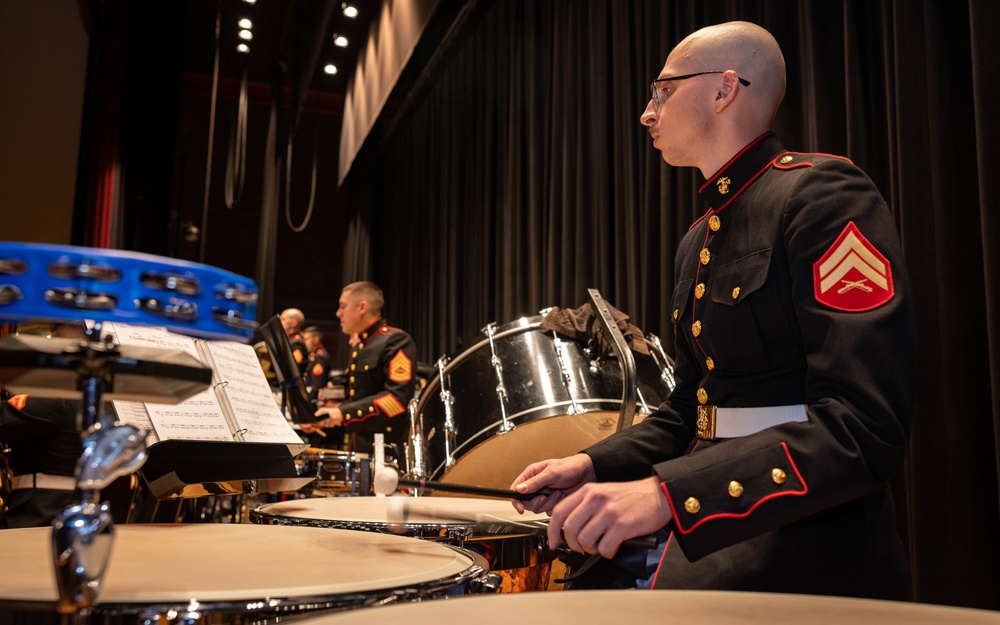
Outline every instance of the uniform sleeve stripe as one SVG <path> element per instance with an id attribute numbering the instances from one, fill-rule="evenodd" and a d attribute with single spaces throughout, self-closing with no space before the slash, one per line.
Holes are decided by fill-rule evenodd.
<path id="1" fill-rule="evenodd" d="M 405 411 L 405 408 L 393 394 L 387 394 L 374 399 L 374 402 L 383 413 L 390 417 L 400 414 Z"/>

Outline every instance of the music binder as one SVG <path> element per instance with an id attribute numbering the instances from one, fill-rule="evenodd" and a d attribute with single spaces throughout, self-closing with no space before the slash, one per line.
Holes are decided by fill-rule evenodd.
<path id="1" fill-rule="evenodd" d="M 140 471 L 157 499 L 210 495 L 297 490 L 314 479 L 298 477 L 293 458 L 308 447 L 291 426 L 275 401 L 255 351 L 251 346 L 233 341 L 199 339 L 173 333 L 165 328 L 106 322 L 102 328 L 117 344 L 183 350 L 212 370 L 212 383 L 209 388 L 177 404 L 111 401 L 119 421 L 130 424 L 148 433 L 148 459 Z"/>

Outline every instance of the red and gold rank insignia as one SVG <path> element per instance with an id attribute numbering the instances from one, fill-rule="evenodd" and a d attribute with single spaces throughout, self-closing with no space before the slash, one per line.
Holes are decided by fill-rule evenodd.
<path id="1" fill-rule="evenodd" d="M 860 312 L 874 309 L 892 300 L 894 292 L 890 263 L 864 236 L 852 220 L 846 227 L 831 246 L 813 266 L 815 296 L 817 301 L 835 309 L 850 312 Z"/>
<path id="2" fill-rule="evenodd" d="M 21 394 L 19 395 L 14 395 L 8 399 L 8 403 L 13 407 L 18 410 L 23 410 L 29 395 L 25 394 Z"/>
<path id="3" fill-rule="evenodd" d="M 321 363 L 314 363 L 312 370 L 312 375 L 317 377 L 322 376 L 323 372 L 323 367 Z"/>
<path id="4" fill-rule="evenodd" d="M 399 383 L 404 383 L 410 381 L 412 374 L 412 363 L 401 349 L 390 361 L 389 366 L 389 379 L 394 382 Z"/>

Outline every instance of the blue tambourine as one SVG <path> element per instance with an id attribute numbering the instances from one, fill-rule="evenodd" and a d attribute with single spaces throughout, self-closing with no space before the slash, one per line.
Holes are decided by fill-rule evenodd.
<path id="1" fill-rule="evenodd" d="M 0 242 L 0 320 L 23 321 L 31 319 L 117 321 L 125 323 L 162 326 L 179 333 L 211 339 L 250 339 L 256 329 L 257 286 L 253 280 L 206 265 L 136 252 L 58 245 Z"/>

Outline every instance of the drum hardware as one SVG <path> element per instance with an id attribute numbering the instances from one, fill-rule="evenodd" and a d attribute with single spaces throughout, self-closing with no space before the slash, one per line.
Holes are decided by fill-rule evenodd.
<path id="1" fill-rule="evenodd" d="M 616 432 L 632 425 L 636 408 L 637 388 L 636 369 L 634 356 L 626 344 L 621 332 L 612 317 L 598 289 L 588 289 L 588 295 L 598 319 L 607 336 L 611 339 L 613 349 L 621 364 L 623 389 L 621 407 Z"/>
<path id="2" fill-rule="evenodd" d="M 87 278 L 98 281 L 105 282 L 118 282 L 121 278 L 121 273 L 119 270 L 109 266 L 95 266 L 85 261 L 78 264 L 70 263 L 53 263 L 48 266 L 48 272 L 51 276 L 63 279 L 74 279 Z"/>
<path id="3" fill-rule="evenodd" d="M 235 301 L 242 304 L 256 303 L 258 300 L 258 293 L 256 288 L 248 288 L 244 285 L 238 284 L 221 284 L 216 289 L 216 298 Z"/>
<path id="4" fill-rule="evenodd" d="M 571 405 L 567 413 L 571 415 L 580 414 L 584 411 L 578 403 L 572 387 L 572 376 L 568 366 L 568 358 L 564 353 L 567 348 L 565 341 L 560 338 L 553 331 L 553 344 L 556 356 L 562 376 L 562 381 L 570 397 Z"/>
<path id="5" fill-rule="evenodd" d="M 647 334 L 647 341 L 655 348 L 651 353 L 656 360 L 662 371 L 661 377 L 668 386 L 671 392 L 674 390 L 676 384 L 674 376 L 674 371 L 672 361 L 665 351 L 661 339 L 657 336 L 653 334 Z"/>
<path id="6" fill-rule="evenodd" d="M 497 328 L 496 324 L 491 322 L 482 331 L 487 335 L 491 351 L 491 357 L 490 361 L 494 369 L 497 381 L 496 392 L 500 407 L 502 423 L 501 427 L 497 430 L 497 434 L 503 434 L 511 431 L 516 427 L 508 419 L 506 406 L 508 398 L 507 392 L 504 382 L 501 362 L 497 354 L 494 338 Z"/>
<path id="7" fill-rule="evenodd" d="M 444 369 L 450 360 L 443 354 L 434 365 L 437 370 L 441 388 L 440 396 L 445 415 L 444 423 L 445 467 L 449 468 L 454 465 L 455 461 L 454 453 L 456 448 L 457 429 L 453 411 L 454 399 L 444 376 Z M 423 465 L 415 465 L 421 467 L 419 474 L 424 474 Z"/>
<path id="8" fill-rule="evenodd" d="M 423 470 L 426 465 L 427 450 L 423 434 L 424 430 L 417 414 L 418 398 L 414 397 L 408 403 L 407 409 L 410 421 L 410 443 L 406 451 L 406 466 L 415 468 L 411 473 L 415 477 L 420 478 L 428 476 L 422 474 Z"/>

